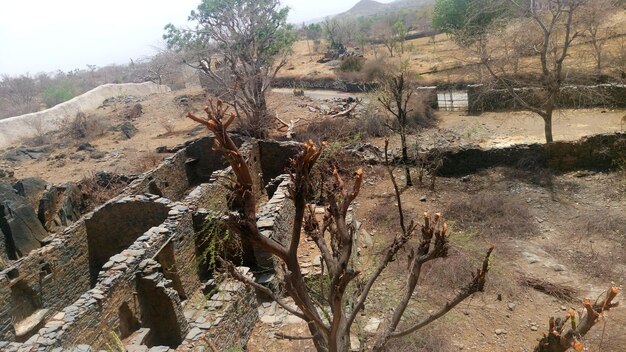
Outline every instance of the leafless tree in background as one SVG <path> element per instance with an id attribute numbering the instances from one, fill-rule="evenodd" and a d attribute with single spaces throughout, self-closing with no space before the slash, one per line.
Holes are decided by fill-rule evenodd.
<path id="1" fill-rule="evenodd" d="M 360 193 L 363 176 L 363 170 L 356 170 L 352 182 L 343 179 L 335 168 L 331 182 L 322 186 L 326 199 L 324 220 L 320 222 L 315 216 L 315 208 L 308 204 L 306 196 L 310 193 L 312 171 L 324 148 L 311 142 L 305 143 L 303 152 L 292 160 L 290 196 L 295 206 L 294 223 L 289 244 L 284 245 L 262 235 L 257 226 L 257 206 L 253 188 L 253 178 L 243 156 L 228 135 L 227 128 L 236 118 L 235 114 L 227 115 L 227 110 L 219 100 L 216 105 L 210 104 L 205 110 L 208 117 L 202 118 L 189 113 L 187 117 L 206 126 L 215 136 L 215 146 L 222 151 L 231 166 L 236 177 L 236 184 L 232 186 L 235 208 L 230 214 L 227 224 L 232 231 L 253 244 L 257 248 L 271 253 L 281 264 L 285 273 L 280 283 L 297 306 L 297 310 L 291 307 L 272 291 L 241 274 L 232 263 L 222 261 L 222 265 L 236 278 L 264 293 L 290 313 L 306 321 L 310 332 L 310 336 L 297 336 L 296 339 L 311 339 L 318 351 L 335 351 L 342 352 L 350 350 L 350 330 L 355 320 L 360 315 L 372 288 L 384 270 L 419 232 L 418 246 L 410 248 L 408 260 L 409 269 L 406 278 L 406 284 L 399 301 L 391 316 L 385 321 L 382 331 L 370 348 L 375 351 L 382 351 L 390 339 L 401 337 L 420 329 L 441 317 L 472 294 L 483 290 L 493 247 L 487 252 L 482 265 L 469 279 L 469 283 L 441 308 L 413 323 L 408 323 L 399 329 L 401 319 L 415 293 L 423 264 L 448 256 L 447 226 L 439 214 L 432 216 L 424 214 L 424 225 L 418 226 L 414 221 L 406 222 L 403 215 L 401 195 L 392 171 L 388 171 L 393 181 L 400 218 L 400 231 L 385 250 L 373 272 L 366 273 L 356 268 L 353 258 L 356 230 L 346 219 L 351 205 Z M 317 289 L 324 299 L 317 299 L 312 296 L 313 288 L 308 285 L 304 278 L 299 260 L 298 252 L 303 229 L 314 242 L 320 255 L 330 283 Z M 353 293 L 348 288 L 352 283 Z"/>

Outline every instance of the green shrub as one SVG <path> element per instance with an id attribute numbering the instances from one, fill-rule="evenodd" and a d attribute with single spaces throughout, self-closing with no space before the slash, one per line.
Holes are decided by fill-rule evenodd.
<path id="1" fill-rule="evenodd" d="M 60 84 L 62 85 L 52 86 L 45 89 L 42 94 L 44 102 L 49 109 L 54 106 L 69 100 L 75 96 L 74 89 L 68 84 Z"/>
<path id="2" fill-rule="evenodd" d="M 358 57 L 347 57 L 343 59 L 339 68 L 340 72 L 359 72 L 362 70 L 365 60 L 364 58 Z"/>

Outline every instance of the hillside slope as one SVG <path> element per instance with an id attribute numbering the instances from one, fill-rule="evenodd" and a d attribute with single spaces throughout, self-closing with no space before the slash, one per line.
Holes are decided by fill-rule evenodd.
<path id="1" fill-rule="evenodd" d="M 361 0 L 349 10 L 338 15 L 335 17 L 350 18 L 354 18 L 364 16 L 364 17 L 382 14 L 385 13 L 394 12 L 406 8 L 417 8 L 434 2 L 434 0 L 397 0 L 390 3 L 382 3 L 372 0 Z"/>

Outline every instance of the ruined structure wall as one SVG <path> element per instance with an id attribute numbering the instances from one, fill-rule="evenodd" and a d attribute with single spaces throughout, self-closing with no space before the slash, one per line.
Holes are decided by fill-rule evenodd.
<path id="1" fill-rule="evenodd" d="M 178 152 L 174 155 L 165 159 L 158 167 L 148 172 L 140 179 L 133 182 L 125 192 L 133 195 L 144 194 L 148 193 L 153 194 L 174 200 L 181 199 L 190 186 L 190 182 L 186 168 L 186 163 L 187 157 L 184 150 Z"/>
<path id="2" fill-rule="evenodd" d="M 22 281 L 37 294 L 36 299 L 42 309 L 50 309 L 50 312 L 57 311 L 68 305 L 79 297 L 84 292 L 89 289 L 89 269 L 85 221 L 81 221 L 69 228 L 49 245 L 33 252 L 28 256 L 12 264 L 10 268 L 0 274 L 0 326 L 0 338 L 10 340 L 15 338 L 11 321 L 13 305 L 10 288 L 18 281 Z M 49 272 L 42 271 L 42 261 L 48 264 Z M 8 277 L 19 276 L 12 279 Z"/>
<path id="3" fill-rule="evenodd" d="M 33 342 L 40 345 L 45 344 L 50 339 L 53 347 L 63 347 L 87 344 L 96 347 L 102 347 L 110 338 L 110 332 L 120 333 L 120 308 L 125 301 L 133 314 L 138 317 L 142 315 L 138 308 L 135 276 L 142 262 L 146 258 L 154 257 L 172 235 L 179 232 L 183 233 L 191 227 L 191 215 L 186 213 L 176 213 L 172 212 L 164 224 L 152 228 L 140 237 L 127 249 L 111 258 L 104 266 L 104 270 L 99 276 L 96 286 L 82 295 L 79 299 L 63 309 L 62 313 L 54 316 L 39 333 Z M 165 203 L 173 209 L 178 205 L 160 197 L 154 202 Z"/>
<path id="4" fill-rule="evenodd" d="M 256 297 L 253 289 L 227 280 L 216 289 L 219 294 L 208 299 L 209 306 L 215 308 L 205 319 L 212 324 L 210 328 L 194 321 L 187 322 L 182 311 L 181 300 L 201 293 L 202 283 L 198 275 L 196 233 L 207 211 L 223 214 L 227 209 L 227 190 L 219 179 L 224 176 L 231 176 L 232 170 L 223 168 L 221 155 L 211 152 L 206 157 L 201 154 L 209 151 L 211 139 L 206 138 L 192 143 L 126 189 L 121 196 L 108 202 L 53 239 L 52 243 L 11 264 L 11 268 L 0 273 L 0 316 L 1 340 L 17 341 L 12 334 L 10 297 L 16 271 L 34 292 L 40 292 L 41 307 L 50 308 L 45 320 L 45 326 L 23 344 L 0 341 L 0 348 L 50 351 L 58 347 L 65 349 L 83 344 L 98 348 L 110 341 L 110 333 L 115 332 L 119 336 L 127 336 L 140 326 L 165 331 L 157 322 L 162 311 L 172 313 L 162 318 L 181 328 L 172 341 L 183 340 L 179 350 L 198 345 L 200 337 L 207 333 L 221 350 L 244 345 L 258 318 Z M 110 257 L 102 266 L 93 289 L 89 289 L 89 253 L 88 240 L 90 227 L 107 227 L 107 219 L 101 219 L 88 226 L 87 222 L 115 208 L 124 212 L 125 219 L 142 217 L 142 212 L 149 212 L 148 217 L 155 216 L 153 206 L 158 209 L 166 206 L 163 222 L 133 239 L 129 247 Z M 299 151 L 298 144 L 288 143 L 284 146 L 271 142 L 264 155 L 262 143 L 253 142 L 242 147 L 242 151 L 246 154 L 258 193 L 259 205 L 266 197 L 263 186 L 266 178 L 276 178 L 289 164 L 289 159 Z M 270 201 L 263 205 L 259 220 L 259 226 L 264 234 L 282 243 L 288 243 L 293 221 L 293 204 L 287 197 L 288 178 L 283 175 L 275 180 Z M 168 309 L 150 311 L 146 302 L 151 302 L 149 298 L 139 295 L 151 295 Z M 153 195 L 157 189 L 181 202 L 177 202 Z M 270 256 L 266 254 L 269 267 L 274 265 Z M 42 258 L 46 260 L 46 266 L 39 263 Z M 135 207 L 136 202 L 147 205 Z"/>

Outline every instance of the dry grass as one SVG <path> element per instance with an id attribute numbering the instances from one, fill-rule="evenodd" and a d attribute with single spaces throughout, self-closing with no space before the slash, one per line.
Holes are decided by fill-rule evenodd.
<path id="1" fill-rule="evenodd" d="M 113 175 L 108 179 L 100 177 L 96 174 L 91 174 L 81 180 L 78 184 L 82 196 L 81 213 L 84 214 L 107 202 L 109 200 L 120 194 L 123 188 L 127 186 L 128 182 L 121 177 L 116 175 Z"/>
<path id="2" fill-rule="evenodd" d="M 526 204 L 519 199 L 510 194 L 505 195 L 493 192 L 483 191 L 467 198 L 458 198 L 449 204 L 444 214 L 450 219 L 454 220 L 456 225 L 465 231 L 476 233 L 479 237 L 490 240 L 500 240 L 509 237 L 522 238 L 537 233 L 537 225 L 530 213 Z"/>
<path id="3" fill-rule="evenodd" d="M 520 285 L 532 288 L 538 291 L 556 298 L 563 301 L 573 302 L 577 299 L 578 291 L 573 287 L 567 285 L 561 284 L 556 284 L 543 279 L 535 278 L 522 275 L 522 276 L 517 279 Z"/>
<path id="4" fill-rule="evenodd" d="M 149 152 L 143 153 L 138 153 L 132 166 L 133 166 L 132 171 L 137 174 L 145 172 L 154 168 L 160 164 L 163 159 L 164 155 L 153 151 Z"/>
<path id="5" fill-rule="evenodd" d="M 409 335 L 398 339 L 392 339 L 387 346 L 387 351 L 404 352 L 412 352 L 416 351 L 423 352 L 448 352 L 459 351 L 459 347 L 453 345 L 450 337 L 450 329 L 448 329 L 439 322 L 439 324 L 433 324 L 433 326 L 423 329 L 414 334 Z"/>
<path id="6" fill-rule="evenodd" d="M 61 124 L 60 128 L 62 136 L 75 140 L 92 140 L 105 134 L 110 129 L 110 123 L 104 119 L 100 119 L 82 112 L 78 112 L 75 117 L 71 119 L 67 119 L 63 122 Z"/>

